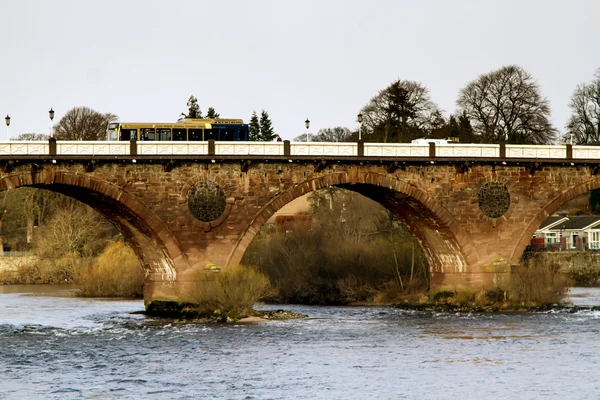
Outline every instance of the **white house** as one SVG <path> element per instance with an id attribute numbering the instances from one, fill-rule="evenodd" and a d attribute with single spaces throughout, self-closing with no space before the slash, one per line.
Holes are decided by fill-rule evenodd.
<path id="1" fill-rule="evenodd" d="M 600 249 L 600 216 L 553 216 L 546 219 L 535 233 L 531 243 L 533 248 L 538 247 L 548 247 L 567 250 L 577 250 Z"/>

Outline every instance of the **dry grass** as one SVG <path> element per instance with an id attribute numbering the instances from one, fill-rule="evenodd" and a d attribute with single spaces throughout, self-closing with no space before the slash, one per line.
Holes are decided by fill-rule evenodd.
<path id="1" fill-rule="evenodd" d="M 568 276 L 573 282 L 574 286 L 589 287 L 596 287 L 600 286 L 600 266 L 592 264 L 587 264 L 585 265 L 581 265 L 568 270 Z"/>
<path id="2" fill-rule="evenodd" d="M 216 312 L 222 315 L 229 315 L 242 316 L 251 314 L 253 305 L 259 300 L 269 294 L 270 286 L 268 277 L 253 268 L 240 265 L 239 266 L 219 271 L 202 271 L 198 277 L 198 282 L 189 301 L 199 314 L 211 315 Z"/>
<path id="3" fill-rule="evenodd" d="M 80 257 L 77 255 L 63 255 L 61 258 L 37 260 L 31 263 L 22 263 L 12 270 L 0 273 L 0 283 L 5 284 L 54 284 L 73 283 L 78 270 L 89 263 L 89 259 Z"/>
<path id="4" fill-rule="evenodd" d="M 145 278 L 145 273 L 132 249 L 121 242 L 113 242 L 109 244 L 92 265 L 80 269 L 76 279 L 77 283 L 81 290 L 81 296 L 90 297 L 129 297 L 138 298 L 143 297 L 143 290 Z"/>

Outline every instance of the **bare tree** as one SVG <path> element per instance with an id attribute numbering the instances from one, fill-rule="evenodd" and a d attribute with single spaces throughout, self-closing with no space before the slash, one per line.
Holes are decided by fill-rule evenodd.
<path id="1" fill-rule="evenodd" d="M 40 141 L 45 141 L 49 139 L 49 135 L 48 134 L 34 133 L 23 133 L 18 136 L 15 140 L 23 141 L 27 140 Z"/>
<path id="2" fill-rule="evenodd" d="M 76 254 L 80 256 L 88 256 L 95 252 L 98 248 L 102 248 L 107 240 L 109 240 L 114 231 L 113 227 L 97 212 L 89 207 L 75 200 L 63 196 L 60 200 L 60 205 L 52 215 L 47 224 L 39 228 L 43 231 L 37 243 L 37 248 L 41 255 L 54 257 L 66 254 Z"/>
<path id="3" fill-rule="evenodd" d="M 440 112 L 437 106 L 431 99 L 427 88 L 414 81 L 397 80 L 381 91 L 360 111 L 363 116 L 363 136 L 372 141 L 393 142 L 407 142 L 418 137 L 426 136 L 431 128 L 432 122 Z"/>
<path id="4" fill-rule="evenodd" d="M 108 123 L 119 119 L 116 115 L 109 113 L 101 113 L 90 108 L 86 107 L 75 107 L 66 112 L 65 114 L 54 127 L 54 138 L 61 140 L 106 140 L 107 128 Z"/>
<path id="5" fill-rule="evenodd" d="M 553 143 L 558 133 L 550 121 L 550 109 L 548 100 L 541 96 L 539 86 L 530 74 L 520 67 L 515 65 L 510 65 L 480 76 L 461 90 L 457 102 L 460 113 L 466 113 L 473 124 L 473 128 L 476 134 L 480 135 L 484 143 L 543 144 Z"/>
<path id="6" fill-rule="evenodd" d="M 575 144 L 580 144 L 600 142 L 600 67 L 596 72 L 594 80 L 588 84 L 584 84 L 578 85 L 571 99 L 570 106 L 572 113 L 566 127 L 568 131 L 564 138 Z"/>
<path id="7" fill-rule="evenodd" d="M 336 127 L 330 128 L 320 129 L 316 135 L 312 136 L 312 141 L 319 142 L 340 142 L 349 141 L 352 136 L 352 132 L 348 128 L 344 127 Z"/>

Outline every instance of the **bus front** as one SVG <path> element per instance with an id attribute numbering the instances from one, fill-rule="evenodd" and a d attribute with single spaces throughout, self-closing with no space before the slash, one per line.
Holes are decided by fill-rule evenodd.
<path id="1" fill-rule="evenodd" d="M 107 131 L 107 140 L 111 141 L 115 141 L 119 140 L 119 125 L 121 125 L 117 122 L 113 122 L 108 124 Z"/>

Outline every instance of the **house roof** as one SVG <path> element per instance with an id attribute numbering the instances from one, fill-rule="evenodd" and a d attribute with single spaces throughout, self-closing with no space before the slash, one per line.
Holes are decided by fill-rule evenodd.
<path id="1" fill-rule="evenodd" d="M 567 220 L 555 225 L 550 228 L 552 230 L 579 230 L 591 227 L 595 225 L 600 225 L 600 216 L 570 216 Z M 560 218 L 559 216 L 555 218 Z"/>
<path id="2" fill-rule="evenodd" d="M 544 220 L 538 230 L 541 230 L 546 229 L 566 218 L 567 217 L 559 216 L 551 216 Z"/>

